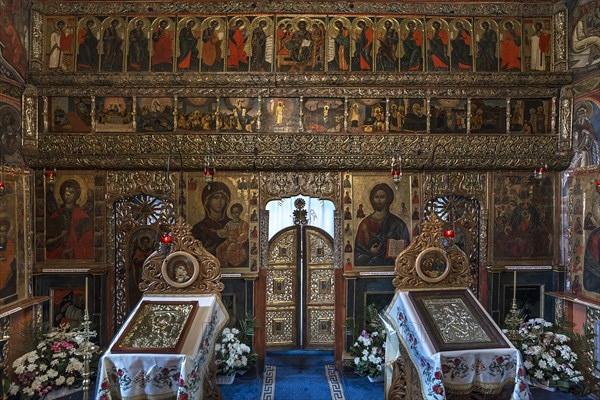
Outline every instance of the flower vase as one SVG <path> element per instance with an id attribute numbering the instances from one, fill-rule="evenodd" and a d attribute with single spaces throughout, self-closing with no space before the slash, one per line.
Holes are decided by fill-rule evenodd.
<path id="1" fill-rule="evenodd" d="M 221 374 L 217 374 L 216 381 L 217 385 L 231 385 L 234 381 L 236 374 L 235 372 L 225 375 Z"/>
<path id="2" fill-rule="evenodd" d="M 544 380 L 540 380 L 533 378 L 531 378 L 529 383 L 531 387 L 535 387 L 549 391 L 553 392 L 557 390 L 556 387 L 553 387 L 549 386 L 549 381 Z"/>
<path id="3" fill-rule="evenodd" d="M 368 376 L 368 380 L 372 383 L 376 383 L 383 382 L 383 374 L 380 374 L 374 377 Z"/>

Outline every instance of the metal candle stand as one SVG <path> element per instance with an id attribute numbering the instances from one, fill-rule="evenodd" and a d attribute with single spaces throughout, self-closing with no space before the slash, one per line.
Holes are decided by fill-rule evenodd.
<path id="1" fill-rule="evenodd" d="M 83 400 L 89 400 L 89 393 L 91 381 L 90 376 L 91 375 L 90 368 L 90 362 L 93 353 L 97 350 L 97 346 L 91 343 L 90 339 L 96 337 L 97 333 L 90 329 L 91 322 L 89 318 L 89 314 L 86 306 L 84 318 L 81 324 L 81 328 L 78 334 L 84 339 L 84 343 L 78 352 L 78 354 L 83 356 L 84 364 L 84 370 L 82 374 L 83 380 L 82 384 L 83 392 Z"/>

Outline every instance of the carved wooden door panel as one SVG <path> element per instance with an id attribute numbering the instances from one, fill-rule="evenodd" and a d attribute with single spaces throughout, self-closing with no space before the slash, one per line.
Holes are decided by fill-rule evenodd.
<path id="1" fill-rule="evenodd" d="M 298 348 L 300 343 L 297 300 L 299 288 L 298 274 L 299 254 L 299 227 L 295 226 L 281 231 L 272 238 L 269 245 L 268 259 L 269 263 L 266 281 L 266 319 L 265 328 L 267 348 L 281 347 L 290 348 Z"/>
<path id="2" fill-rule="evenodd" d="M 306 250 L 304 254 L 305 267 L 305 314 L 305 327 L 304 348 L 332 349 L 334 340 L 334 260 L 332 239 L 326 232 L 314 227 L 304 227 L 304 241 Z"/>
<path id="3" fill-rule="evenodd" d="M 269 260 L 266 283 L 266 348 L 318 349 L 332 349 L 334 339 L 334 288 L 333 241 L 327 233 L 315 227 L 296 226 L 280 231 L 270 242 L 268 254 Z"/>

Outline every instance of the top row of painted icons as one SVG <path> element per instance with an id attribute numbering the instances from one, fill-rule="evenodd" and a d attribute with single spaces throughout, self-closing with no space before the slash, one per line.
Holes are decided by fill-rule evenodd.
<path id="1" fill-rule="evenodd" d="M 456 18 L 337 16 L 245 16 L 223 16 L 147 17 L 87 16 L 83 17 L 61 16 L 46 17 L 46 68 L 51 71 L 76 72 L 240 72 L 244 71 L 301 73 L 306 72 L 422 72 L 426 71 L 477 72 L 551 71 L 552 26 L 550 18 L 532 18 L 528 19 Z"/>

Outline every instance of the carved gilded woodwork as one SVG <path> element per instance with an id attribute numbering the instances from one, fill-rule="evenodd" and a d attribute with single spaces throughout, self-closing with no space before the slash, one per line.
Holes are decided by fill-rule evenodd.
<path id="1" fill-rule="evenodd" d="M 133 202 L 132 194 L 127 196 L 123 194 L 118 200 L 106 202 L 111 210 L 109 214 L 109 220 L 114 220 L 107 226 L 114 226 L 114 245 L 108 248 L 114 249 L 115 255 L 109 255 L 109 260 L 114 260 L 115 283 L 113 287 L 114 293 L 115 323 L 117 327 L 121 326 L 141 296 L 137 288 L 133 289 L 139 282 L 133 283 L 129 282 L 133 277 L 130 270 L 135 267 L 131 256 L 133 252 L 130 247 L 133 243 L 132 237 L 136 232 L 143 231 L 150 236 L 156 236 L 162 227 L 170 226 L 175 222 L 174 217 L 173 202 L 141 195 Z M 143 212 L 139 212 L 141 208 L 147 209 Z M 136 289 L 136 293 L 131 292 Z"/>
<path id="2" fill-rule="evenodd" d="M 414 365 L 411 361 L 410 356 L 403 343 L 399 343 L 400 356 L 392 363 L 392 380 L 385 398 L 388 400 L 399 400 L 420 399 L 422 398 L 420 377 Z"/>
<path id="3" fill-rule="evenodd" d="M 433 211 L 445 224 L 444 230 L 450 228 L 458 230 L 456 239 L 461 238 L 460 246 L 469 258 L 470 264 L 470 274 L 474 278 L 470 288 L 476 296 L 479 292 L 479 266 L 482 265 L 480 259 L 481 246 L 480 237 L 480 230 L 484 230 L 486 225 L 482 225 L 480 220 L 481 210 L 485 205 L 485 180 L 486 175 L 475 173 L 463 175 L 476 175 L 477 179 L 473 179 L 473 182 L 481 182 L 480 186 L 474 190 L 478 195 L 470 195 L 468 190 L 458 188 L 464 180 L 460 179 L 462 174 L 450 173 L 447 178 L 449 190 L 433 193 L 447 193 L 444 195 L 432 196 L 424 207 L 424 215 L 427 220 Z M 424 178 L 424 187 L 427 186 L 428 179 Z"/>
<path id="4" fill-rule="evenodd" d="M 292 228 L 273 238 L 270 244 L 266 244 L 268 251 L 268 261 L 266 295 L 266 322 L 265 329 L 267 346 L 274 346 L 285 345 L 294 346 L 298 344 L 297 328 L 299 307 L 298 303 L 300 283 L 298 281 L 298 248 L 299 242 L 297 228 Z"/>
<path id="5" fill-rule="evenodd" d="M 44 18 L 43 14 L 35 10 L 31 10 L 31 48 L 29 67 L 29 71 L 37 71 L 42 69 L 43 65 L 43 38 Z"/>
<path id="6" fill-rule="evenodd" d="M 122 96 L 153 96 L 164 95 L 186 97 L 226 96 L 231 97 L 317 97 L 363 97 L 368 98 L 391 97 L 517 97 L 550 97 L 556 93 L 556 88 L 573 82 L 569 73 L 520 73 L 516 76 L 499 73 L 408 73 L 350 73 L 346 74 L 316 73 L 297 74 L 285 73 L 263 73 L 247 72 L 243 74 L 221 73 L 187 73 L 183 76 L 171 73 L 132 74 L 104 73 L 64 74 L 31 72 L 29 82 L 39 87 L 41 94 L 58 96 L 89 95 L 106 96 L 112 93 Z M 520 84 L 515 86 L 515 80 Z"/>
<path id="7" fill-rule="evenodd" d="M 37 148 L 38 142 L 38 95 L 37 90 L 34 86 L 28 85 L 23 92 L 22 119 L 22 125 L 23 147 L 24 149 L 31 148 Z"/>
<path id="8" fill-rule="evenodd" d="M 107 174 L 106 199 L 108 205 L 118 199 L 128 197 L 143 193 L 148 195 L 163 196 L 172 199 L 176 198 L 176 186 L 178 182 L 175 174 L 168 174 L 164 171 L 109 171 Z M 166 169 L 166 159 L 162 168 Z"/>
<path id="9" fill-rule="evenodd" d="M 559 128 L 558 151 L 573 151 L 572 129 L 573 121 L 572 122 L 573 114 L 573 108 L 574 102 L 573 95 L 573 91 L 571 87 L 566 87 L 562 89 L 561 94 L 559 117 L 560 124 Z"/>
<path id="10" fill-rule="evenodd" d="M 316 309 L 309 307 L 307 311 L 308 323 L 308 334 L 307 341 L 309 346 L 329 346 L 330 349 L 333 346 L 334 338 L 334 311 L 333 307 L 329 309 Z"/>
<path id="11" fill-rule="evenodd" d="M 555 71 L 563 71 L 567 69 L 567 52 L 568 40 L 567 36 L 568 26 L 566 4 L 563 2 L 557 2 L 555 5 L 555 12 L 553 18 L 554 27 L 553 28 L 554 35 L 553 58 Z"/>
<path id="12" fill-rule="evenodd" d="M 306 234 L 306 248 L 305 257 L 306 265 L 305 274 L 306 278 L 305 301 L 306 305 L 305 312 L 308 318 L 305 347 L 333 346 L 334 338 L 334 302 L 335 296 L 334 263 L 334 255 L 331 238 L 322 231 L 308 227 L 304 230 Z"/>
<path id="13" fill-rule="evenodd" d="M 115 328 L 121 326 L 130 311 L 127 307 L 127 290 L 125 278 L 127 237 L 132 230 L 141 224 L 134 219 L 129 207 L 118 207 L 113 210 L 115 202 L 129 198 L 142 193 L 172 200 L 165 203 L 166 209 L 162 214 L 165 219 L 162 224 L 167 226 L 175 222 L 171 217 L 174 215 L 172 201 L 175 197 L 175 175 L 168 176 L 164 171 L 108 171 L 107 176 L 106 190 L 107 220 L 106 226 L 107 250 L 107 260 L 114 260 L 114 264 L 116 279 L 113 287 L 114 301 L 113 307 Z"/>
<path id="14" fill-rule="evenodd" d="M 474 172 L 462 172 L 448 171 L 445 173 L 436 173 L 424 174 L 423 179 L 423 194 L 431 198 L 442 195 L 451 193 L 468 197 L 474 197 L 479 198 L 483 207 L 485 204 L 481 200 L 485 201 L 486 195 L 487 177 L 486 173 Z"/>
<path id="15" fill-rule="evenodd" d="M 406 290 L 425 287 L 429 288 L 444 287 L 471 287 L 473 279 L 470 272 L 469 260 L 465 254 L 454 244 L 447 245 L 446 240 L 443 234 L 443 221 L 440 220 L 435 213 L 431 213 L 428 220 L 423 221 L 422 226 L 422 233 L 400 254 L 396 260 L 393 283 L 396 288 L 402 290 Z M 435 282 L 428 282 L 420 278 L 415 267 L 420 259 L 421 253 L 434 250 L 441 251 L 446 253 L 448 260 L 445 267 L 449 269 L 449 273 L 445 276 L 443 280 Z"/>
<path id="16" fill-rule="evenodd" d="M 501 17 L 517 15 L 525 17 L 535 17 L 552 15 L 553 4 L 543 1 L 488 3 L 479 2 L 465 3 L 420 2 L 416 3 L 393 2 L 377 3 L 344 1 L 338 2 L 272 2 L 268 1 L 246 2 L 176 2 L 170 3 L 160 2 L 132 1 L 123 3 L 69 2 L 52 2 L 37 0 L 33 4 L 32 8 L 48 15 L 71 15 L 104 14 L 112 15 L 133 14 L 151 15 L 176 14 L 279 14 L 283 13 L 298 14 L 346 14 L 350 11 L 355 14 L 380 15 L 390 14 L 409 15 L 467 15 L 491 17 Z"/>
<path id="17" fill-rule="evenodd" d="M 74 134 L 69 136 L 58 134 L 45 134 L 39 141 L 38 152 L 27 154 L 28 163 L 31 167 L 41 169 L 51 165 L 60 168 L 146 169 L 165 169 L 168 150 L 174 137 L 182 138 L 182 159 L 184 169 L 201 169 L 207 155 L 214 154 L 218 167 L 234 170 L 355 170 L 359 169 L 378 170 L 389 170 L 389 158 L 382 156 L 394 148 L 402 149 L 403 166 L 406 170 L 439 169 L 489 170 L 502 169 L 527 169 L 545 162 L 550 170 L 562 170 L 568 166 L 571 158 L 570 151 L 557 152 L 557 138 L 551 135 L 405 135 L 322 135 L 296 134 L 292 136 L 279 134 L 262 135 L 258 134 L 188 135 L 122 135 Z M 281 178 L 267 186 L 265 202 L 278 197 L 282 193 L 293 194 L 301 189 L 292 177 L 286 176 L 284 183 Z M 313 187 L 310 193 L 315 193 L 318 197 L 331 199 L 335 194 L 327 176 L 323 184 L 316 182 L 302 183 L 304 188 Z M 563 121 L 560 129 L 570 136 L 570 129 Z M 437 147 L 436 157 L 430 157 Z"/>
<path id="18" fill-rule="evenodd" d="M 280 346 L 282 345 L 293 346 L 297 339 L 295 334 L 297 327 L 295 311 L 294 309 L 287 309 L 279 308 L 272 310 L 267 309 L 265 326 L 266 338 L 266 342 L 267 346 Z"/>
<path id="19" fill-rule="evenodd" d="M 271 304 L 293 304 L 294 298 L 293 294 L 295 290 L 295 280 L 294 271 L 287 269 L 282 270 L 272 268 L 267 275 L 267 297 Z"/>
<path id="20" fill-rule="evenodd" d="M 167 257 L 159 251 L 154 253 L 145 261 L 140 285 L 140 290 L 147 293 L 209 293 L 218 294 L 224 289 L 224 284 L 220 281 L 221 275 L 220 266 L 217 258 L 208 252 L 199 241 L 194 238 L 191 233 L 191 226 L 184 222 L 183 218 L 179 217 L 176 223 L 170 227 L 171 231 L 172 243 L 171 248 L 172 252 L 182 251 L 197 259 L 200 265 L 200 273 L 197 279 L 190 284 L 184 287 L 175 287 L 169 284 L 163 274 L 163 263 Z"/>
<path id="21" fill-rule="evenodd" d="M 266 172 L 261 175 L 261 201 L 263 208 L 269 201 L 297 195 L 303 195 L 311 197 L 316 197 L 326 200 L 330 200 L 336 205 L 339 201 L 341 195 L 340 174 L 333 172 L 276 172 Z M 302 152 L 301 148 L 298 147 L 291 150 L 292 154 Z M 269 149 L 269 154 L 277 151 L 273 149 Z M 311 144 L 307 143 L 308 147 L 313 147 Z M 297 156 L 292 156 L 296 162 Z M 314 147 L 313 151 L 318 151 Z M 305 169 L 309 165 L 304 165 Z M 287 153 L 291 152 L 288 148 Z M 283 147 L 279 149 L 284 151 Z"/>

